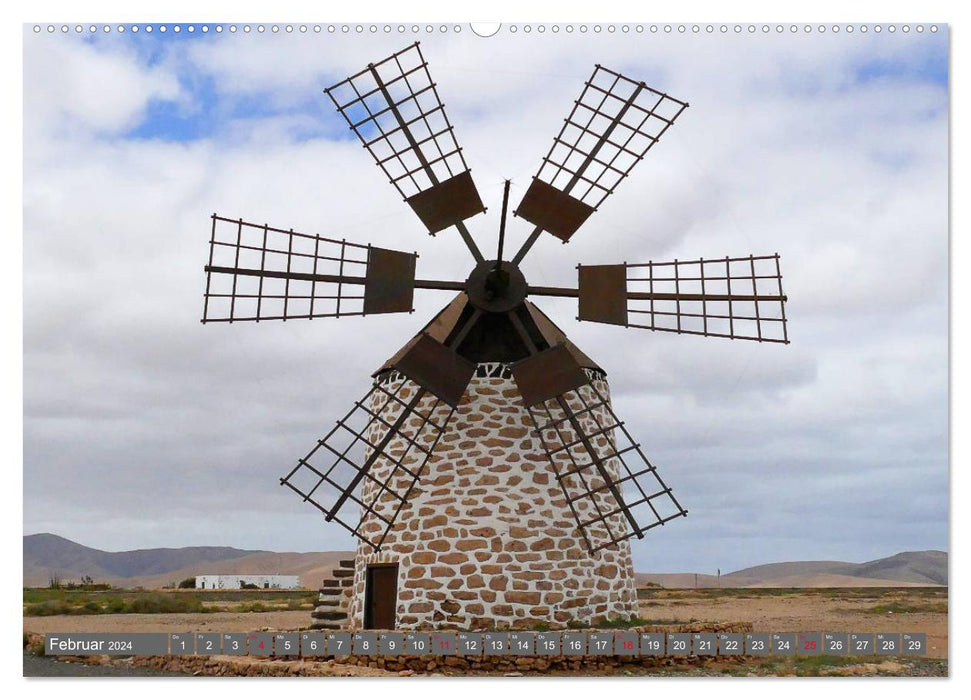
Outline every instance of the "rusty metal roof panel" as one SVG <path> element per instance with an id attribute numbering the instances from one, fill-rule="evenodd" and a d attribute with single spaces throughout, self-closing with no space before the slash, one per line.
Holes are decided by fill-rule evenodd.
<path id="1" fill-rule="evenodd" d="M 533 321 L 550 347 L 559 344 L 563 344 L 582 367 L 593 369 L 603 372 L 601 367 L 574 344 L 559 327 L 555 325 L 543 311 L 527 300 L 524 303 Z"/>
<path id="2" fill-rule="evenodd" d="M 438 342 L 443 343 L 455 327 L 465 307 L 468 303 L 468 299 L 465 293 L 460 293 L 443 309 L 415 336 L 371 375 L 376 376 L 394 367 L 397 363 L 419 339 L 425 333 Z"/>

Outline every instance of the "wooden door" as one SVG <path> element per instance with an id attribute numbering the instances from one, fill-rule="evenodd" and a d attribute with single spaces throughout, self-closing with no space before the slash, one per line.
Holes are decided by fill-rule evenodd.
<path id="1" fill-rule="evenodd" d="M 366 578 L 364 628 L 369 629 L 394 629 L 396 620 L 396 604 L 398 563 L 391 564 L 376 564 L 368 565 Z"/>

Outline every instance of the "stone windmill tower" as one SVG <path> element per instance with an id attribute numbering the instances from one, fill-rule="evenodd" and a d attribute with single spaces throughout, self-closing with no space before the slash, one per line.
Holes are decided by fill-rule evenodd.
<path id="1" fill-rule="evenodd" d="M 466 628 L 515 627 L 539 622 L 554 625 L 629 617 L 637 612 L 630 539 L 687 514 L 613 410 L 605 372 L 528 299 L 543 296 L 578 298 L 580 320 L 671 332 L 788 343 L 778 255 L 578 267 L 577 289 L 530 286 L 518 266 L 544 230 L 566 243 L 680 115 L 688 104 L 597 65 L 514 214 L 534 226 L 514 257 L 503 259 L 509 186 L 506 182 L 496 258 L 485 259 L 464 222 L 485 210 L 417 43 L 326 90 L 336 108 L 431 234 L 455 227 L 476 261 L 465 282 L 416 278 L 416 255 L 213 216 L 203 322 L 335 317 L 412 311 L 414 289 L 453 290 L 458 296 L 376 372 L 370 389 L 280 482 L 359 538 L 350 606 L 351 626 L 388 629 L 448 624 Z"/>

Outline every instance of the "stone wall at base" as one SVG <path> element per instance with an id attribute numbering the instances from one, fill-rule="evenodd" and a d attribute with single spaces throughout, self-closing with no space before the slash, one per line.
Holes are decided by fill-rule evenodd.
<path id="1" fill-rule="evenodd" d="M 481 365 L 425 468 L 424 474 L 404 505 L 380 552 L 362 541 L 357 548 L 350 628 L 363 628 L 366 573 L 369 563 L 398 563 L 397 629 L 431 628 L 445 624 L 466 629 L 501 629 L 542 624 L 561 629 L 571 623 L 590 624 L 599 619 L 630 619 L 636 612 L 636 593 L 630 546 L 627 540 L 591 555 L 577 528 L 577 524 L 508 368 L 494 364 Z M 393 479 L 394 464 L 382 457 L 372 469 L 378 482 Z M 609 386 L 599 373 L 593 382 L 598 392 L 609 397 Z M 381 522 L 365 520 L 361 529 L 374 534 L 382 529 Z M 622 514 L 608 516 L 615 531 L 625 531 Z M 591 499 L 581 505 L 580 518 L 588 518 L 595 506 Z M 365 502 L 374 497 L 375 484 L 368 481 L 362 494 Z M 407 445 L 402 439 L 390 443 L 388 451 L 402 453 Z M 407 380 L 394 373 L 381 379 L 390 385 Z M 398 396 L 406 402 L 415 389 L 405 385 Z M 594 440 L 597 449 L 606 448 L 608 435 L 601 435 Z M 568 463 L 560 463 L 560 471 L 570 468 Z M 608 471 L 620 468 L 608 462 Z"/>

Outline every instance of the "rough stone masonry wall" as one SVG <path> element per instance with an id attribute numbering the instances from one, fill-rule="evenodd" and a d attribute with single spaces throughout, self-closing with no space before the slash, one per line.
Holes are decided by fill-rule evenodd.
<path id="1" fill-rule="evenodd" d="M 636 612 L 636 595 L 629 541 L 591 555 L 583 542 L 508 368 L 481 364 L 463 400 L 379 553 L 363 541 L 358 548 L 349 623 L 352 628 L 363 627 L 366 567 L 373 562 L 398 562 L 397 629 L 448 626 L 467 629 L 521 628 L 543 623 L 559 629 L 571 622 L 588 624 L 597 619 L 630 619 Z M 393 465 L 382 459 L 373 468 L 378 479 L 384 482 Z M 607 383 L 601 377 L 594 382 L 601 395 L 609 396 Z M 367 481 L 363 494 L 366 503 L 374 496 L 375 485 Z M 403 441 L 391 443 L 390 450 L 402 450 Z M 382 381 L 399 383 L 402 378 L 392 376 Z M 365 528 L 378 529 L 378 523 L 365 523 Z M 618 516 L 611 523 L 623 529 Z M 408 401 L 408 386 L 400 397 Z"/>

